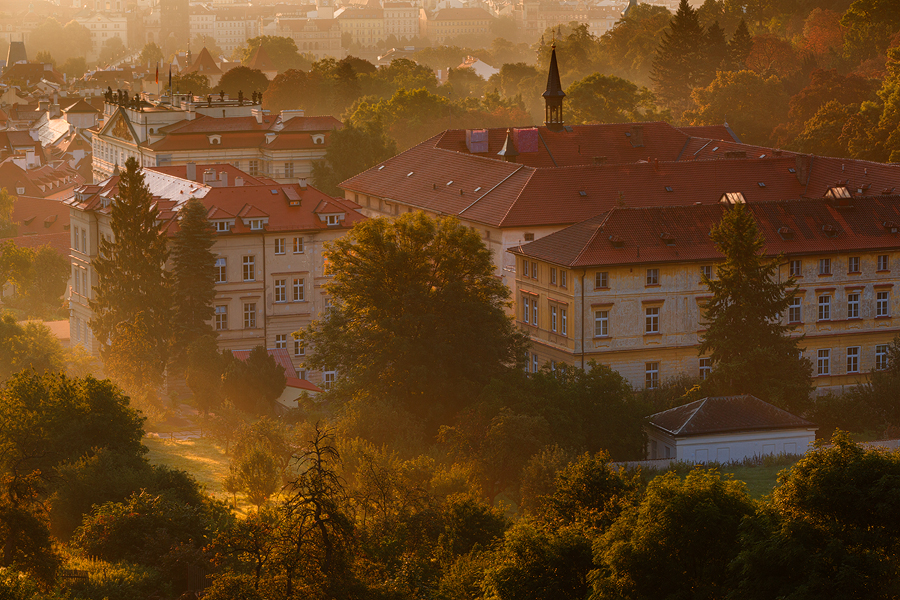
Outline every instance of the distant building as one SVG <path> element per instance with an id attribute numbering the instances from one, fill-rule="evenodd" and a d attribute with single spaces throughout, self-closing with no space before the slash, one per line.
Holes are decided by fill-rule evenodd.
<path id="1" fill-rule="evenodd" d="M 311 381 L 327 389 L 335 379 L 334 371 L 308 373 L 301 368 L 306 349 L 290 335 L 308 324 L 328 306 L 323 284 L 329 280 L 322 254 L 323 243 L 338 238 L 363 218 L 354 202 L 330 197 L 305 184 L 280 184 L 263 177 L 254 177 L 227 164 L 190 164 L 177 167 L 162 167 L 144 170 L 145 181 L 156 202 L 161 227 L 170 237 L 178 230 L 178 211 L 191 196 L 200 199 L 208 209 L 208 218 L 216 230 L 216 241 L 212 250 L 217 256 L 213 326 L 221 349 L 244 350 L 260 345 L 288 352 L 293 369 L 286 376 Z M 91 310 L 89 304 L 98 278 L 91 262 L 97 257 L 100 236 L 110 237 L 110 206 L 118 191 L 117 175 L 101 183 L 79 187 L 66 203 L 71 210 L 71 258 L 73 271 L 70 316 L 72 343 L 81 344 L 93 352 L 100 349 L 90 330 Z"/>
<path id="2" fill-rule="evenodd" d="M 24 42 L 20 41 L 10 41 L 6 61 L 6 66 L 9 67 L 18 63 L 26 63 L 28 62 L 26 50 Z"/>
<path id="3" fill-rule="evenodd" d="M 424 10 L 420 11 L 420 27 L 421 35 L 428 38 L 432 43 L 443 44 L 448 40 L 463 35 L 486 35 L 490 33 L 492 24 L 495 18 L 483 8 L 444 8 L 430 14 Z"/>

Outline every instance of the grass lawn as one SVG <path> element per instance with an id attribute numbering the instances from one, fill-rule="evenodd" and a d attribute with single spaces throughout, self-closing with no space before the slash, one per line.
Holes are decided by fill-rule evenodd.
<path id="1" fill-rule="evenodd" d="M 747 491 L 752 498 L 758 500 L 763 496 L 771 493 L 777 483 L 777 479 L 778 473 L 790 467 L 786 465 L 766 466 L 760 465 L 758 466 L 727 466 L 722 468 L 723 474 L 732 474 L 736 480 L 742 481 L 746 483 Z"/>
<path id="2" fill-rule="evenodd" d="M 222 481 L 229 471 L 229 459 L 222 448 L 209 438 L 199 438 L 184 440 L 172 440 L 153 437 L 147 437 L 142 441 L 150 450 L 148 457 L 151 464 L 159 464 L 186 471 L 195 477 L 206 489 L 207 493 L 219 499 L 230 500 L 231 496 L 222 490 Z"/>

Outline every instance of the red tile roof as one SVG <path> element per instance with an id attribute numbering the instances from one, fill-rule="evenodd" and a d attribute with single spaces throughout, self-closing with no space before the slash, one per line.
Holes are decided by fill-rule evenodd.
<path id="1" fill-rule="evenodd" d="M 510 252 L 569 267 L 719 260 L 723 258 L 708 235 L 712 227 L 721 220 L 727 206 L 718 203 L 700 205 L 634 208 L 617 208 L 529 243 L 512 248 Z M 808 199 L 752 203 L 745 205 L 755 219 L 766 242 L 766 252 L 768 256 L 814 254 L 863 250 L 896 249 L 900 246 L 900 238 L 884 223 L 900 223 L 900 196 L 854 197 L 847 206 L 841 206 L 840 201 L 831 199 Z M 662 238 L 667 233 L 675 242 L 669 246 Z"/>
<path id="2" fill-rule="evenodd" d="M 204 47 L 193 64 L 184 69 L 182 74 L 195 72 L 206 75 L 222 74 L 221 70 L 206 47 Z"/>
<path id="3" fill-rule="evenodd" d="M 787 412 L 750 395 L 709 397 L 688 404 L 655 414 L 649 417 L 649 424 L 675 437 L 686 437 L 728 432 L 809 428 L 816 428 L 813 423 Z"/>
<path id="4" fill-rule="evenodd" d="M 575 127 L 555 133 L 539 127 L 538 152 L 520 152 L 513 164 L 495 156 L 505 140 L 506 129 L 488 129 L 488 153 L 469 154 L 463 129 L 446 131 L 340 184 L 344 190 L 387 199 L 440 214 L 453 214 L 472 221 L 499 227 L 516 227 L 572 224 L 605 212 L 618 205 L 633 207 L 714 204 L 727 192 L 741 192 L 749 203 L 821 196 L 839 181 L 846 182 L 854 195 L 900 192 L 900 166 L 856 160 L 810 157 L 753 146 L 692 137 L 664 123 L 596 125 Z M 591 156 L 606 155 L 606 163 L 597 165 Z M 743 159 L 726 153 L 730 151 L 744 152 Z"/>
<path id="5" fill-rule="evenodd" d="M 262 44 L 259 44 L 253 51 L 246 66 L 247 66 L 251 69 L 255 69 L 263 72 L 268 71 L 276 71 L 277 69 Z"/>
<path id="6" fill-rule="evenodd" d="M 48 234 L 65 233 L 69 226 L 69 206 L 59 201 L 21 195 L 16 198 L 13 209 L 12 220 L 17 224 L 19 235 L 32 234 Z"/>
<path id="7" fill-rule="evenodd" d="M 52 248 L 60 255 L 68 259 L 70 252 L 70 235 L 65 232 L 61 233 L 57 233 L 28 235 L 22 235 L 17 237 L 5 239 L 1 241 L 11 241 L 17 246 L 29 248 L 38 248 L 49 245 Z"/>

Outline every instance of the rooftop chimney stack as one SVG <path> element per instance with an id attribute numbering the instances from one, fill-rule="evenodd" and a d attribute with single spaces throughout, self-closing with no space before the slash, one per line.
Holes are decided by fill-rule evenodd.
<path id="1" fill-rule="evenodd" d="M 809 180 L 811 165 L 811 155 L 802 155 L 798 154 L 795 158 L 795 166 L 796 176 L 800 184 L 807 185 Z"/>
<path id="2" fill-rule="evenodd" d="M 643 135 L 644 129 L 643 125 L 632 125 L 631 130 L 631 138 L 630 140 L 633 147 L 644 147 L 644 142 Z"/>
<path id="3" fill-rule="evenodd" d="M 206 169 L 203 174 L 203 182 L 205 185 L 214 186 L 216 182 L 216 171 L 213 169 Z"/>
<path id="4" fill-rule="evenodd" d="M 219 178 L 221 186 L 222 187 L 228 187 L 228 176 L 227 172 L 223 170 L 223 171 L 220 172 Z"/>
<path id="5" fill-rule="evenodd" d="M 186 177 L 188 180 L 195 181 L 196 179 L 196 163 L 192 162 L 188 162 L 186 165 Z"/>
<path id="6" fill-rule="evenodd" d="M 240 187 L 244 185 L 244 181 L 242 177 L 238 175 L 235 179 L 234 184 L 235 187 Z"/>

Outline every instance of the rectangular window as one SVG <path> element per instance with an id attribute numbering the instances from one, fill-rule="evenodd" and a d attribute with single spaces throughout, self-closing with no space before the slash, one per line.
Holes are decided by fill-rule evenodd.
<path id="1" fill-rule="evenodd" d="M 563 308 L 560 308 L 560 333 L 565 336 L 567 333 L 567 310 Z"/>
<path id="2" fill-rule="evenodd" d="M 523 299 L 523 321 L 526 323 L 530 323 L 530 302 L 529 298 L 525 297 Z"/>
<path id="3" fill-rule="evenodd" d="M 603 310 L 601 311 L 595 311 L 595 337 L 607 337 L 609 334 L 609 316 L 607 310 Z"/>
<path id="4" fill-rule="evenodd" d="M 536 262 L 532 262 L 531 265 L 531 277 L 535 279 L 538 279 L 538 267 Z"/>
<path id="5" fill-rule="evenodd" d="M 228 221 L 215 221 L 215 230 L 218 232 L 227 232 L 230 230 Z"/>
<path id="6" fill-rule="evenodd" d="M 802 264 L 801 260 L 790 260 L 790 277 L 802 277 Z"/>
<path id="7" fill-rule="evenodd" d="M 296 302 L 304 301 L 305 296 L 304 293 L 304 278 L 294 278 L 293 283 L 293 301 Z"/>
<path id="8" fill-rule="evenodd" d="M 539 325 L 538 316 L 538 300 L 536 299 L 532 301 L 532 323 L 535 327 Z"/>
<path id="9" fill-rule="evenodd" d="M 550 309 L 550 327 L 551 331 L 556 332 L 557 330 L 557 307 L 551 304 Z"/>
<path id="10" fill-rule="evenodd" d="M 646 285 L 659 285 L 659 270 L 654 268 L 655 269 L 647 269 L 646 274 Z"/>
<path id="11" fill-rule="evenodd" d="M 819 275 L 831 275 L 831 260 L 827 258 L 819 259 Z"/>
<path id="12" fill-rule="evenodd" d="M 250 160 L 249 163 L 248 171 L 251 176 L 255 176 L 259 174 L 259 160 Z"/>
<path id="13" fill-rule="evenodd" d="M 597 272 L 595 278 L 595 289 L 603 289 L 608 288 L 608 272 Z"/>
<path id="14" fill-rule="evenodd" d="M 650 389 L 656 389 L 659 385 L 659 362 L 649 362 L 645 364 L 645 388 Z"/>
<path id="15" fill-rule="evenodd" d="M 789 309 L 788 314 L 788 319 L 789 323 L 797 323 L 801 322 L 802 316 L 802 299 L 798 297 L 793 297 L 790 301 Z"/>
<path id="16" fill-rule="evenodd" d="M 293 253 L 296 254 L 304 253 L 304 245 L 302 237 L 293 237 Z"/>
<path id="17" fill-rule="evenodd" d="M 87 276 L 87 270 L 82 268 L 81 272 L 82 284 L 82 288 L 84 296 L 90 297 L 90 287 L 88 283 Z"/>
<path id="18" fill-rule="evenodd" d="M 227 330 L 228 326 L 227 311 L 227 306 L 221 305 L 217 305 L 215 308 L 215 329 L 218 331 Z"/>
<path id="19" fill-rule="evenodd" d="M 701 381 L 707 379 L 711 373 L 711 358 L 707 357 L 703 358 L 700 358 L 699 367 Z"/>
<path id="20" fill-rule="evenodd" d="M 74 227 L 73 232 L 73 244 L 74 250 L 78 251 L 80 250 L 79 241 L 79 229 L 78 227 Z"/>
<path id="21" fill-rule="evenodd" d="M 227 265 L 226 258 L 222 257 L 216 259 L 215 266 L 216 273 L 215 274 L 215 283 L 225 283 L 227 280 L 226 269 Z"/>
<path id="22" fill-rule="evenodd" d="M 286 349 L 287 334 L 275 334 L 275 349 Z"/>
<path id="23" fill-rule="evenodd" d="M 336 371 L 323 371 L 323 389 L 328 390 L 332 389 L 334 385 L 336 378 Z"/>
<path id="24" fill-rule="evenodd" d="M 285 178 L 294 178 L 294 162 L 286 162 L 284 165 L 284 174 Z"/>
<path id="25" fill-rule="evenodd" d="M 830 349 L 819 349 L 817 355 L 817 375 L 830 375 Z"/>
<path id="26" fill-rule="evenodd" d="M 877 345 L 875 348 L 875 370 L 882 370 L 887 369 L 888 365 L 888 345 Z"/>
<path id="27" fill-rule="evenodd" d="M 80 278 L 79 273 L 79 268 L 73 265 L 73 276 L 75 292 L 77 294 L 81 294 Z"/>
<path id="28" fill-rule="evenodd" d="M 281 255 L 285 254 L 285 238 L 275 238 L 275 255 Z"/>
<path id="29" fill-rule="evenodd" d="M 848 347 L 846 351 L 846 369 L 847 373 L 855 373 L 859 372 L 859 359 L 860 347 Z"/>
<path id="30" fill-rule="evenodd" d="M 532 372 L 538 372 L 539 368 L 539 361 L 538 356 L 535 352 L 535 354 L 532 354 Z"/>
<path id="31" fill-rule="evenodd" d="M 294 340 L 294 356 L 305 356 L 305 348 L 300 340 Z"/>
<path id="32" fill-rule="evenodd" d="M 647 307 L 645 313 L 645 333 L 659 333 L 659 307 Z"/>
<path id="33" fill-rule="evenodd" d="M 567 272 L 564 270 L 560 270 L 560 281 L 559 285 L 563 288 L 567 288 Z"/>
<path id="34" fill-rule="evenodd" d="M 244 318 L 244 329 L 251 329 L 256 328 L 256 303 L 244 303 L 244 310 L 243 314 Z"/>
<path id="35" fill-rule="evenodd" d="M 275 301 L 277 303 L 281 303 L 286 302 L 286 279 L 276 279 L 274 283 Z"/>
<path id="36" fill-rule="evenodd" d="M 830 320 L 830 311 L 831 297 L 828 295 L 823 295 L 818 297 L 818 321 Z"/>
<path id="37" fill-rule="evenodd" d="M 848 273 L 860 273 L 860 257 L 856 256 L 856 257 L 851 256 L 848 260 Z"/>
<path id="38" fill-rule="evenodd" d="M 876 292 L 876 317 L 885 317 L 889 316 L 889 292 L 885 291 Z"/>
<path id="39" fill-rule="evenodd" d="M 243 256 L 243 281 L 255 281 L 255 256 Z"/>
<path id="40" fill-rule="evenodd" d="M 557 269 L 551 266 L 550 271 L 550 282 L 552 285 L 556 285 L 557 281 Z"/>
<path id="41" fill-rule="evenodd" d="M 88 254 L 89 252 L 86 235 L 86 229 L 82 228 L 81 231 L 81 248 L 82 252 Z"/>
<path id="42" fill-rule="evenodd" d="M 885 271 L 889 270 L 889 260 L 888 255 L 879 255 L 877 258 L 877 271 Z"/>
<path id="43" fill-rule="evenodd" d="M 712 279 L 712 265 L 704 265 L 700 267 L 701 277 L 705 277 L 708 281 Z"/>
<path id="44" fill-rule="evenodd" d="M 859 311 L 860 297 L 860 293 L 854 293 L 848 294 L 847 307 L 847 318 L 852 319 L 859 318 L 860 314 Z"/>

